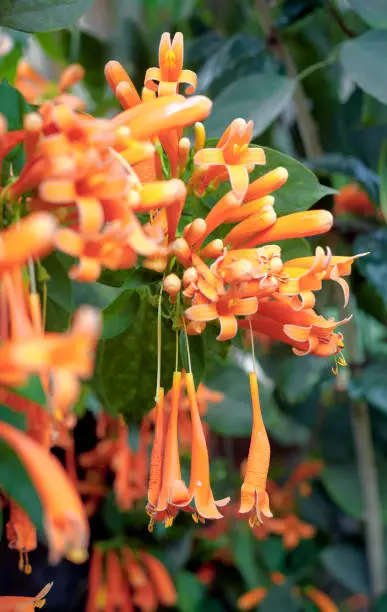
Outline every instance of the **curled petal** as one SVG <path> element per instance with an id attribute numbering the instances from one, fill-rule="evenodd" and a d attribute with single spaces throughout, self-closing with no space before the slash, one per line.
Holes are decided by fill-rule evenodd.
<path id="1" fill-rule="evenodd" d="M 230 340 L 236 335 L 238 327 L 237 321 L 234 315 L 223 315 L 219 317 L 220 328 L 220 332 L 216 340 L 223 341 Z"/>

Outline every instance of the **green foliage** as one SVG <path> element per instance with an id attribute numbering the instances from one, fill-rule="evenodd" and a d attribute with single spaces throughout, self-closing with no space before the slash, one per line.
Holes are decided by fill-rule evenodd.
<path id="1" fill-rule="evenodd" d="M 156 387 L 157 359 L 157 309 L 151 305 L 147 293 L 143 293 L 137 312 L 135 322 L 131 317 L 128 329 L 117 335 L 103 340 L 99 343 L 93 385 L 98 397 L 108 412 L 113 415 L 122 414 L 129 420 L 139 422 L 143 415 L 151 409 L 154 404 L 154 398 Z M 161 374 L 161 383 L 166 392 L 171 386 L 172 376 L 175 364 L 175 333 L 169 325 L 165 324 L 162 329 Z"/>
<path id="2" fill-rule="evenodd" d="M 383 77 L 385 71 L 384 58 L 387 52 L 387 32 L 382 31 L 370 30 L 361 36 L 347 41 L 342 45 L 340 53 L 340 60 L 344 69 L 350 78 L 354 80 L 357 85 L 366 92 L 373 96 L 381 102 L 387 105 L 387 86 Z"/>
<path id="3" fill-rule="evenodd" d="M 40 32 L 52 30 L 56 30 L 70 26 L 80 17 L 85 13 L 92 4 L 92 0 L 3 0 L 0 7 L 0 24 L 3 26 L 27 32 Z"/>
<path id="4" fill-rule="evenodd" d="M 226 87 L 214 101 L 214 106 L 211 114 L 205 124 L 210 137 L 220 136 L 225 128 L 235 117 L 235 110 L 237 107 L 239 116 L 254 120 L 254 136 L 261 134 L 285 108 L 290 101 L 295 85 L 294 81 L 276 74 L 256 73 L 236 80 Z"/>
<path id="5" fill-rule="evenodd" d="M 176 581 L 178 596 L 178 600 L 177 604 L 179 612 L 199 612 L 202 608 L 202 604 L 204 596 L 204 587 L 194 575 L 188 571 L 182 570 L 177 574 Z"/>
<path id="6" fill-rule="evenodd" d="M 324 549 L 321 554 L 321 560 L 324 566 L 331 575 L 339 582 L 348 589 L 354 593 L 362 593 L 368 595 L 370 592 L 366 559 L 362 550 L 346 544 L 341 544 L 337 545 L 333 545 Z"/>
<path id="7" fill-rule="evenodd" d="M 4 79 L 0 83 L 0 113 L 6 118 L 7 122 L 8 130 L 19 130 L 23 128 L 23 116 L 30 109 L 21 94 Z M 19 173 L 24 165 L 24 152 L 20 144 L 12 150 L 4 159 L 2 171 L 4 176 L 8 176 L 10 165 L 11 163 L 15 173 Z"/>
<path id="8" fill-rule="evenodd" d="M 379 29 L 387 29 L 387 7 L 384 0 L 350 0 L 350 4 L 354 9 L 364 20 L 371 27 Z"/>

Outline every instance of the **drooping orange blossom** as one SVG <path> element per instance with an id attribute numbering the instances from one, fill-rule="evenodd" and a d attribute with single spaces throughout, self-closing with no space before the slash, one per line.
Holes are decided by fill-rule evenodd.
<path id="1" fill-rule="evenodd" d="M 313 312 L 314 292 L 320 288 L 323 280 L 333 279 L 340 283 L 348 295 L 342 276 L 348 274 L 353 258 L 332 258 L 316 252 L 316 258 L 283 262 L 279 244 L 270 244 L 289 238 L 311 236 L 328 231 L 333 223 L 330 213 L 318 210 L 291 214 L 277 219 L 273 193 L 287 182 L 287 171 L 283 167 L 271 170 L 249 184 L 249 173 L 255 164 L 265 164 L 264 151 L 249 146 L 253 124 L 237 118 L 226 130 L 215 149 L 205 149 L 205 131 L 201 124 L 196 125 L 195 155 L 193 162 L 199 166 L 187 183 L 199 194 L 230 178 L 232 189 L 221 198 L 204 219 L 195 219 L 180 233 L 178 229 L 185 203 L 186 187 L 180 179 L 160 181 L 162 162 L 170 163 L 171 176 L 182 175 L 192 162 L 189 142 L 182 137 L 182 129 L 206 118 L 211 109 L 211 102 L 201 95 L 186 99 L 177 93 L 180 81 L 188 80 L 193 90 L 196 83 L 193 75 L 182 69 L 183 57 L 182 35 L 178 34 L 172 43 L 166 33 L 160 44 L 160 67 L 147 73 L 142 98 L 135 92 L 129 77 L 118 63 L 109 63 L 106 72 L 109 83 L 126 110 L 111 120 L 100 120 L 75 112 L 69 100 L 63 99 L 43 103 L 37 112 L 26 116 L 22 130 L 8 133 L 5 119 L 0 120 L 1 159 L 20 142 L 24 144 L 27 162 L 19 177 L 4 187 L 1 194 L 8 206 L 17 206 L 27 193 L 29 211 L 39 211 L 22 220 L 21 225 L 31 223 L 34 215 L 45 215 L 51 249 L 53 218 L 64 226 L 57 231 L 54 240 L 55 246 L 80 259 L 70 274 L 73 278 L 89 282 L 97 279 L 103 266 L 115 269 L 135 266 L 138 254 L 146 257 L 145 265 L 162 272 L 174 256 L 183 267 L 182 290 L 170 297 L 176 302 L 184 301 L 187 334 L 202 333 L 208 321 L 219 320 L 222 329 L 218 340 L 231 339 L 247 321 L 236 317 L 252 317 L 252 327 L 291 344 L 297 354 L 312 353 L 323 356 L 340 354 L 343 338 L 334 331 L 338 323 L 327 321 Z M 2 344 L 0 353 L 9 376 L 4 382 L 21 384 L 30 373 L 56 372 L 56 402 L 63 410 L 73 403 L 79 390 L 78 376 L 90 377 L 91 362 L 87 354 L 95 342 L 85 344 L 82 333 L 64 338 L 57 334 Z M 191 480 L 188 488 L 183 482 L 178 493 L 166 483 L 168 503 L 188 509 L 191 499 L 195 500 L 197 513 L 203 518 L 220 518 L 209 482 L 209 459 L 191 373 L 187 377 L 187 389 L 193 426 Z M 255 508 L 258 518 L 261 510 L 269 513 L 264 487 L 268 465 L 268 452 L 258 463 L 252 459 L 242 496 L 242 510 Z M 42 256 L 45 247 L 38 240 L 35 254 L 32 243 L 25 252 L 22 244 L 10 239 L 7 252 L 7 232 L 15 232 L 14 226 L 0 234 L 0 270 L 25 263 L 28 256 Z M 163 486 L 166 447 L 163 430 L 155 440 L 148 502 L 156 509 Z M 74 67 L 64 73 L 59 89 L 64 90 L 82 76 Z M 224 223 L 235 224 L 223 240 L 210 236 Z M 252 389 L 254 416 L 260 415 L 256 379 Z M 137 214 L 150 214 L 149 223 L 141 224 Z M 77 365 L 69 356 L 69 350 L 79 357 Z M 253 432 L 251 448 L 254 458 L 255 437 Z M 264 432 L 260 416 L 258 432 Z"/>
<path id="2" fill-rule="evenodd" d="M 0 596 L 0 609 L 4 612 L 18 612 L 19 610 L 25 612 L 34 612 L 35 609 L 40 609 L 44 607 L 46 601 L 45 598 L 53 586 L 53 583 L 49 583 L 34 597 L 12 596 Z"/>

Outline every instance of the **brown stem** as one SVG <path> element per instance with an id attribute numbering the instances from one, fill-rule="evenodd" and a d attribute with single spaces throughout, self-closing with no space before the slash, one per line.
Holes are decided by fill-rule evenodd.
<path id="1" fill-rule="evenodd" d="M 372 594 L 377 597 L 385 590 L 386 582 L 384 568 L 384 541 L 382 516 L 377 468 L 372 436 L 369 408 L 366 402 L 361 400 L 351 402 L 351 417 L 359 474 L 363 499 L 366 548 L 370 574 Z M 349 377 L 356 377 L 363 361 L 362 351 L 359 343 L 355 322 L 353 318 L 347 325 L 345 334 L 348 359 L 351 365 L 349 375 L 341 384 L 341 388 L 347 387 Z"/>
<path id="2" fill-rule="evenodd" d="M 323 152 L 319 139 L 318 132 L 309 107 L 309 103 L 301 83 L 297 83 L 294 97 L 294 102 L 296 110 L 297 124 L 305 152 L 307 159 L 321 156 Z M 256 0 L 256 4 L 259 20 L 264 34 L 267 40 L 273 44 L 274 51 L 278 58 L 285 66 L 288 76 L 293 79 L 297 77 L 298 71 L 292 56 L 289 50 L 280 38 L 277 31 L 274 26 L 269 5 L 266 0 Z"/>
<path id="3" fill-rule="evenodd" d="M 352 38 L 356 37 L 356 33 L 349 28 L 348 28 L 339 12 L 333 4 L 332 0 L 326 0 L 325 3 L 329 11 L 332 15 L 342 31 L 350 38 Z"/>

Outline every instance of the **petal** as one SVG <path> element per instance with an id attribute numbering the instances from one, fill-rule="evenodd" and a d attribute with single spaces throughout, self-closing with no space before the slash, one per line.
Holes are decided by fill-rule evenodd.
<path id="1" fill-rule="evenodd" d="M 307 342 L 311 334 L 312 327 L 304 327 L 296 325 L 290 324 L 284 324 L 283 329 L 284 333 L 292 340 L 299 342 Z"/>
<path id="2" fill-rule="evenodd" d="M 263 601 L 267 594 L 267 588 L 263 587 L 256 587 L 243 595 L 239 598 L 237 602 L 237 606 L 238 610 L 245 611 L 253 610 L 255 608 Z"/>
<path id="3" fill-rule="evenodd" d="M 228 165 L 227 168 L 229 175 L 229 177 L 233 192 L 238 200 L 242 201 L 246 193 L 249 183 L 249 177 L 248 172 L 245 166 L 239 165 Z"/>
<path id="4" fill-rule="evenodd" d="M 79 227 L 82 233 L 91 233 L 98 232 L 102 227 L 104 220 L 104 212 L 99 200 L 95 198 L 83 197 L 78 197 L 76 200 L 76 205 L 78 210 L 79 220 Z"/>
<path id="5" fill-rule="evenodd" d="M 259 165 L 264 165 L 266 162 L 266 158 L 264 150 L 258 147 L 250 148 L 243 154 L 241 161 L 242 165 L 252 165 L 250 164 Z"/>
<path id="6" fill-rule="evenodd" d="M 55 204 L 64 204 L 72 202 L 76 199 L 77 195 L 74 183 L 72 180 L 60 179 L 49 179 L 41 182 L 39 189 L 39 196 L 46 201 Z"/>
<path id="7" fill-rule="evenodd" d="M 185 89 L 185 95 L 189 95 L 193 94 L 197 86 L 197 77 L 196 73 L 190 70 L 182 70 L 179 77 L 178 82 L 190 85 Z"/>
<path id="8" fill-rule="evenodd" d="M 237 319 L 232 315 L 219 316 L 220 329 L 221 327 L 220 332 L 218 336 L 217 335 L 217 340 L 222 341 L 228 340 L 232 339 L 236 335 L 238 328 Z"/>
<path id="9" fill-rule="evenodd" d="M 118 84 L 115 93 L 117 99 L 121 105 L 125 109 L 129 109 L 141 103 L 141 100 L 137 91 L 132 82 L 127 82 L 125 81 Z"/>
<path id="10" fill-rule="evenodd" d="M 208 321 L 217 319 L 218 315 L 217 310 L 215 304 L 200 304 L 189 307 L 185 312 L 185 316 L 189 319 L 193 321 Z"/>
<path id="11" fill-rule="evenodd" d="M 84 242 L 81 236 L 76 232 L 68 228 L 62 228 L 57 231 L 54 238 L 54 243 L 57 248 L 74 257 L 78 257 L 83 251 Z"/>
<path id="12" fill-rule="evenodd" d="M 194 163 L 199 166 L 202 165 L 225 165 L 224 155 L 222 149 L 210 148 L 207 149 L 203 148 L 196 153 L 194 157 Z"/>
<path id="13" fill-rule="evenodd" d="M 145 87 L 152 90 L 157 90 L 157 85 L 155 85 L 155 81 L 157 82 L 161 81 L 161 73 L 160 69 L 155 67 L 150 67 L 152 68 L 148 68 L 145 75 L 144 84 Z"/>
<path id="14" fill-rule="evenodd" d="M 230 314 L 242 316 L 252 315 L 256 313 L 258 308 L 258 301 L 256 297 L 249 297 L 251 298 L 238 299 L 240 298 L 230 299 L 228 306 L 228 311 Z"/>
<path id="15" fill-rule="evenodd" d="M 101 265 L 99 261 L 93 258 L 82 256 L 81 257 L 78 264 L 73 266 L 72 267 L 69 272 L 69 276 L 70 278 L 79 282 L 92 282 L 96 281 L 99 277 L 101 273 Z"/>

